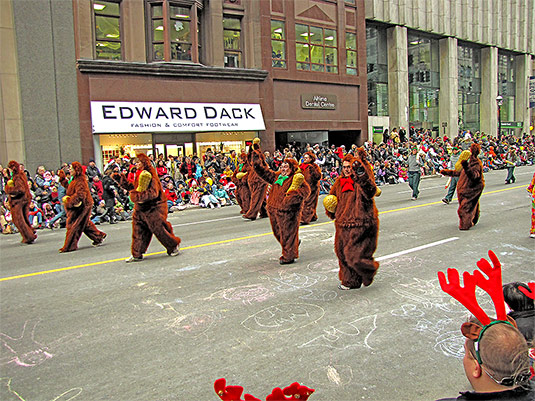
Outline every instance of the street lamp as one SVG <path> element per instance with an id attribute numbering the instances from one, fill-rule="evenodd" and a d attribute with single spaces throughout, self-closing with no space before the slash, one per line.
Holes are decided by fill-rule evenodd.
<path id="1" fill-rule="evenodd" d="M 497 137 L 499 141 L 500 140 L 501 130 L 501 107 L 503 103 L 503 97 L 500 95 L 499 94 L 496 98 L 497 105 L 498 109 L 498 133 Z"/>

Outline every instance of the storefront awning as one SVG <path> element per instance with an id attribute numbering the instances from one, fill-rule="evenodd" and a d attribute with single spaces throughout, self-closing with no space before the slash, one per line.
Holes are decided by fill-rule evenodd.
<path id="1" fill-rule="evenodd" d="M 256 104 L 193 103 L 124 102 L 104 101 L 91 101 L 91 112 L 93 134 L 118 133 L 161 132 L 199 132 L 222 131 L 252 131 L 265 130 L 265 126 L 260 105 Z"/>

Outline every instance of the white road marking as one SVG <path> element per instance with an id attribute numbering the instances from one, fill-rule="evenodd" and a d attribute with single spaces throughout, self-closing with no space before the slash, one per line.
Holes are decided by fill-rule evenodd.
<path id="1" fill-rule="evenodd" d="M 382 261 L 418 251 L 432 247 L 444 244 L 449 242 L 454 241 L 459 239 L 459 237 L 453 237 L 427 244 L 405 250 L 376 258 L 374 259 L 377 261 Z M 340 270 L 338 268 L 330 270 L 333 272 Z"/>

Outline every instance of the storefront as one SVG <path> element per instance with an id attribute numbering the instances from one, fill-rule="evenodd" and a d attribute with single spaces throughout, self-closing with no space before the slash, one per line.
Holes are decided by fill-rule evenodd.
<path id="1" fill-rule="evenodd" d="M 133 158 L 137 152 L 141 152 L 158 157 L 203 155 L 208 150 L 227 153 L 234 149 L 238 152 L 247 146 L 265 127 L 261 109 L 259 104 L 187 103 L 155 102 L 129 102 L 91 101 L 91 116 L 96 164 L 106 164 L 110 159 L 127 155 Z"/>

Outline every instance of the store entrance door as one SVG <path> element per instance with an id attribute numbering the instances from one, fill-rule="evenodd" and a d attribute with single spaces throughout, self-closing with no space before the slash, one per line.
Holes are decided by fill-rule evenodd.
<path id="1" fill-rule="evenodd" d="M 158 158 L 160 154 L 163 154 L 164 160 L 167 160 L 169 156 L 180 157 L 185 155 L 185 145 L 181 144 L 177 145 L 178 144 L 154 144 L 155 154 L 155 158 Z"/>

